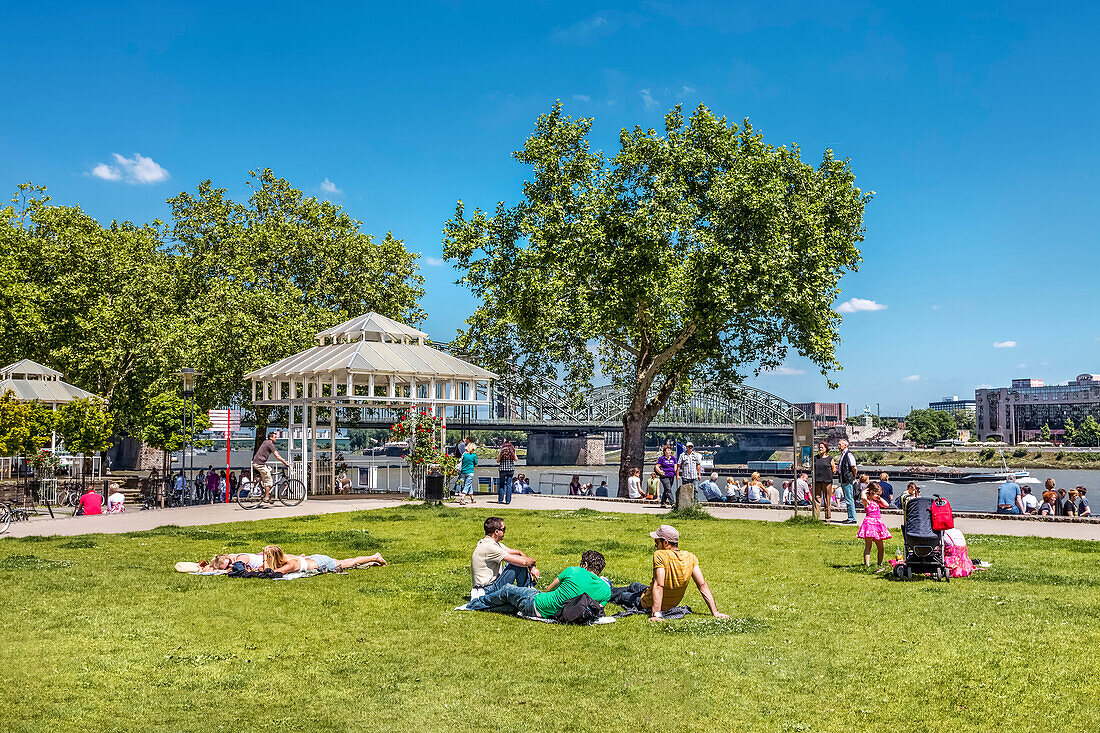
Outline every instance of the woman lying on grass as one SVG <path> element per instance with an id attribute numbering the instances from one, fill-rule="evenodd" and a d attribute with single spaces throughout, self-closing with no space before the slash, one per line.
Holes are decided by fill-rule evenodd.
<path id="1" fill-rule="evenodd" d="M 326 555 L 316 554 L 306 556 L 300 555 L 286 554 L 278 546 L 269 545 L 264 548 L 264 568 L 285 574 L 296 572 L 307 572 L 311 571 L 326 572 L 338 572 L 360 566 L 383 566 L 388 564 L 379 553 L 369 556 L 363 556 L 340 560 L 336 560 Z"/>

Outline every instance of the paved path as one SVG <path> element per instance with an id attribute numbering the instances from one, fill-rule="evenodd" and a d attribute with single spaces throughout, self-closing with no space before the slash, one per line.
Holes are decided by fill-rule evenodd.
<path id="1" fill-rule="evenodd" d="M 55 535 L 66 536 L 95 533 L 117 533 L 144 530 L 170 524 L 190 526 L 393 507 L 403 505 L 403 501 L 390 499 L 350 498 L 327 500 L 310 500 L 297 507 L 275 507 L 245 510 L 234 504 L 203 505 L 173 509 L 131 510 L 124 514 L 35 520 L 13 524 L 1 537 L 44 536 Z M 987 534 L 1100 540 L 1100 520 L 1084 521 L 1045 521 L 1035 518 L 1015 519 L 992 516 L 978 517 L 956 517 L 956 526 L 966 534 Z M 666 512 L 654 504 L 622 500 L 533 495 L 516 495 L 506 508 L 537 510 L 570 510 L 584 507 L 599 511 L 658 515 Z M 717 505 L 706 507 L 713 515 L 722 518 L 768 521 L 784 521 L 794 513 L 790 508 L 777 508 Z M 505 507 L 483 494 L 472 509 L 482 512 L 494 512 Z M 900 527 L 901 514 L 884 514 L 883 519 L 892 530 Z M 808 510 L 800 509 L 799 514 L 808 515 Z M 845 515 L 834 512 L 834 519 Z"/>
<path id="2" fill-rule="evenodd" d="M 317 500 L 307 501 L 296 507 L 275 506 L 245 510 L 235 503 L 204 505 L 167 509 L 143 510 L 136 508 L 128 509 L 124 514 L 34 519 L 28 522 L 16 522 L 0 537 L 47 536 L 67 536 L 97 533 L 119 533 L 146 530 L 166 525 L 191 526 L 362 510 L 399 506 L 404 502 L 396 500 L 356 498 L 343 500 Z"/>

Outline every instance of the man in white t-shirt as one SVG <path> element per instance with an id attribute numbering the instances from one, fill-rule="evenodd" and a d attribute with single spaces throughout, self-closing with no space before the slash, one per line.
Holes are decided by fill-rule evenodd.
<path id="1" fill-rule="evenodd" d="M 507 547 L 501 542 L 506 530 L 504 520 L 499 517 L 488 517 L 484 523 L 485 536 L 476 544 L 471 561 L 472 589 L 470 597 L 472 601 L 505 585 L 510 584 L 522 587 L 533 587 L 540 576 L 535 559 L 522 552 Z"/>

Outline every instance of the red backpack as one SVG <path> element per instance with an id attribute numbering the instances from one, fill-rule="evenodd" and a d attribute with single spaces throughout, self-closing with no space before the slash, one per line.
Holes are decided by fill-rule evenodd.
<path id="1" fill-rule="evenodd" d="M 949 501 L 938 496 L 940 495 L 934 495 L 934 499 L 930 508 L 932 527 L 933 531 L 941 531 L 954 528 L 954 523 L 952 510 Z"/>

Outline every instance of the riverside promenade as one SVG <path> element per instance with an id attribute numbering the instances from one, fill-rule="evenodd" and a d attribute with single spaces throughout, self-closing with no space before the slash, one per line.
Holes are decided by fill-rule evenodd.
<path id="1" fill-rule="evenodd" d="M 135 508 L 123 514 L 43 519 L 14 523 L 0 538 L 35 536 L 67 536 L 101 533 L 107 534 L 146 530 L 166 525 L 197 526 L 235 522 L 377 509 L 400 506 L 408 502 L 396 499 L 358 497 L 342 498 L 309 500 L 296 507 L 277 506 L 245 510 L 233 503 L 144 511 Z M 1100 519 L 1056 520 L 1004 517 L 990 514 L 958 513 L 955 525 L 966 534 L 999 535 L 1089 540 L 1100 540 Z M 540 495 L 514 495 L 511 505 L 497 504 L 495 496 L 479 495 L 476 504 L 462 507 L 452 504 L 448 506 L 490 514 L 506 509 L 565 511 L 583 508 L 606 512 L 661 515 L 667 512 L 655 503 L 632 500 Z M 705 509 L 717 518 L 759 521 L 784 521 L 795 513 L 790 507 L 762 507 L 710 504 Z M 883 512 L 883 520 L 900 541 L 901 514 Z M 808 508 L 799 508 L 799 516 L 809 516 Z M 848 526 L 854 539 L 858 526 Z M 834 511 L 834 521 L 845 516 Z"/>

